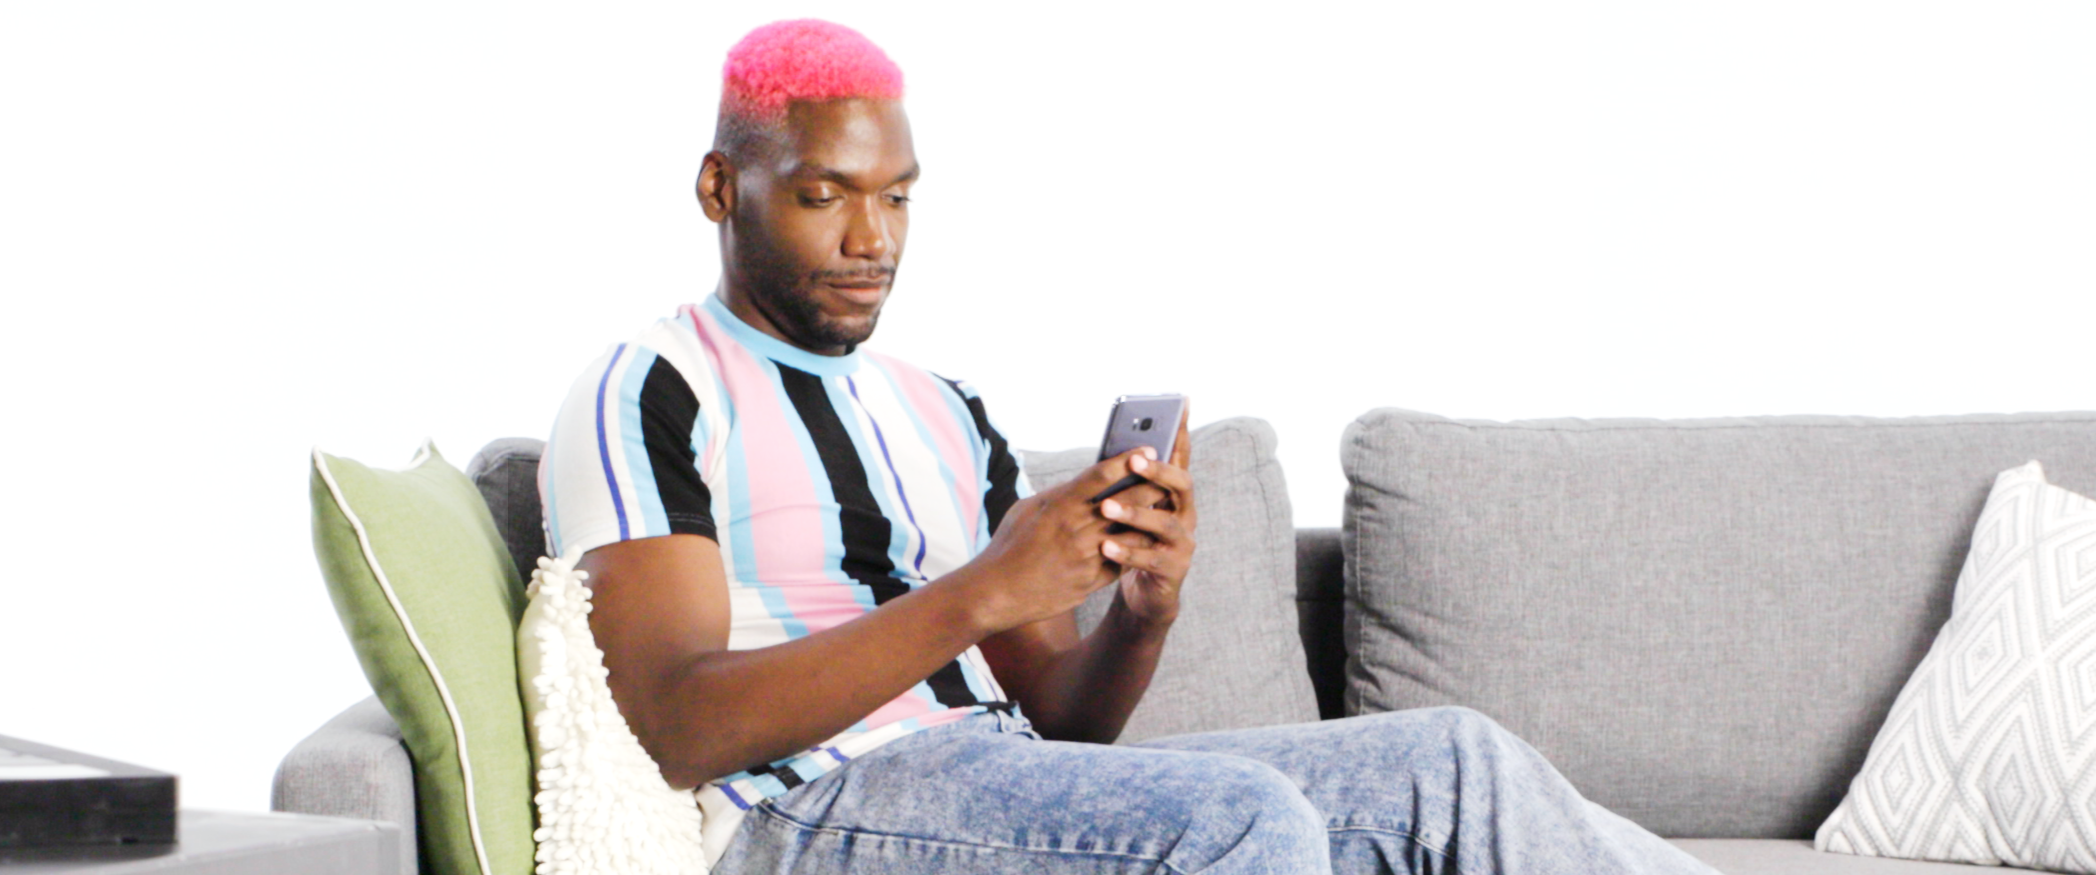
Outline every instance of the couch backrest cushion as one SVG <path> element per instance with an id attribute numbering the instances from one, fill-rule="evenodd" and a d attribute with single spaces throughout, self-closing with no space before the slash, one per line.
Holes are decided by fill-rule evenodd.
<path id="1" fill-rule="evenodd" d="M 1349 488 L 1345 518 L 1349 714 L 1456 703 L 1484 711 L 1535 745 L 1587 796 L 1666 836 L 1806 838 L 1838 803 L 1894 698 L 1948 613 L 1952 587 L 1988 489 L 1997 473 L 2037 458 L 2061 487 L 2096 490 L 2096 413 L 1901 419 L 1806 417 L 1673 421 L 1644 420 L 1476 422 L 1384 408 L 1350 425 L 1341 450 Z"/>
<path id="2" fill-rule="evenodd" d="M 1288 493 L 1274 450 L 1277 441 L 1271 427 L 1258 419 L 1236 418 L 1208 424 L 1192 432 L 1194 476 L 1199 515 L 1196 556 L 1182 591 L 1182 607 L 1146 695 L 1124 729 L 1121 739 L 1125 743 L 1184 733 L 1317 720 L 1318 711 L 1297 629 L 1294 531 Z M 1036 491 L 1064 482 L 1097 459 L 1096 446 L 1050 453 L 1024 452 L 1022 463 Z M 1090 632 L 1110 607 L 1116 586 L 1096 592 L 1077 612 L 1081 630 Z"/>

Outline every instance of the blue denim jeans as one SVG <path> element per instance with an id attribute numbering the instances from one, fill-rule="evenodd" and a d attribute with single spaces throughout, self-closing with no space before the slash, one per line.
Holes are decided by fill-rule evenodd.
<path id="1" fill-rule="evenodd" d="M 1041 741 L 1022 718 L 992 712 L 904 737 L 749 811 L 715 873 L 853 873 L 859 875 L 958 873 L 1472 873 L 1599 875 L 1618 873 L 1716 873 L 1677 848 L 1581 797 L 1536 751 L 1482 715 L 1461 708 L 1437 708 L 1295 725 L 1180 736 L 1126 747 Z"/>

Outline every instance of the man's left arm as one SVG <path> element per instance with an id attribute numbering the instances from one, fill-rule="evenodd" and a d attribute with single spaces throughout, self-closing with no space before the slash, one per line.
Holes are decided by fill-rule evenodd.
<path id="1" fill-rule="evenodd" d="M 1123 569 L 1114 602 L 1092 634 L 1080 637 L 1074 612 L 1009 630 L 982 641 L 979 646 L 1001 684 L 1045 738 L 1110 744 L 1116 739 L 1148 686 L 1179 605 L 1179 591 L 1193 557 L 1197 515 L 1189 470 L 1191 443 L 1183 416 L 1171 459 L 1159 462 L 1141 454 L 1129 460 L 1130 468 L 1148 481 L 1098 504 L 1098 513 L 1131 529 L 1104 542 L 1101 552 Z"/>

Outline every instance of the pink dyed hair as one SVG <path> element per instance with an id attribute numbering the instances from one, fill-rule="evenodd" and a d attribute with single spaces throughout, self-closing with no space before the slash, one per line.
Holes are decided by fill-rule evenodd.
<path id="1" fill-rule="evenodd" d="M 854 29 L 815 18 L 774 22 L 752 30 L 730 50 L 723 68 L 722 115 L 769 122 L 782 118 L 790 101 L 862 97 L 899 100 L 903 93 L 902 71 L 879 47 Z"/>

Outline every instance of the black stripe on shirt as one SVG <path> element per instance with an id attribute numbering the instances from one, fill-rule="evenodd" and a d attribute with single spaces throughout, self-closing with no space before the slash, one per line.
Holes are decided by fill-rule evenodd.
<path id="1" fill-rule="evenodd" d="M 795 771 L 787 766 L 791 759 L 779 761 L 775 763 L 766 763 L 743 770 L 753 778 L 768 775 L 774 776 L 786 789 L 790 790 L 806 782 Z"/>
<path id="2" fill-rule="evenodd" d="M 1011 506 L 1018 500 L 1017 482 L 1022 473 L 1020 465 L 1003 436 L 991 425 L 981 398 L 965 391 L 958 382 L 940 377 L 964 403 L 971 415 L 978 433 L 988 445 L 989 455 L 987 467 L 988 486 L 983 499 L 990 530 L 994 535 Z"/>
<path id="3" fill-rule="evenodd" d="M 877 606 L 908 592 L 910 586 L 898 577 L 888 553 L 893 533 L 893 523 L 882 511 L 857 450 L 820 377 L 780 364 L 781 384 L 816 449 L 839 509 L 839 524 L 845 555 L 841 564 L 846 576 L 870 589 Z M 925 681 L 939 703 L 953 708 L 977 703 L 977 699 L 967 685 L 959 663 L 954 660 L 936 671 Z"/>
<path id="4" fill-rule="evenodd" d="M 791 790 L 805 783 L 800 775 L 793 769 L 789 767 L 781 767 L 770 772 L 787 790 Z"/>
<path id="5" fill-rule="evenodd" d="M 696 534 L 718 541 L 716 524 L 711 515 L 711 495 L 697 467 L 697 452 L 693 441 L 700 404 L 687 382 L 666 358 L 657 357 L 644 380 L 639 397 L 641 427 L 650 468 L 672 533 Z"/>
<path id="6" fill-rule="evenodd" d="M 893 533 L 891 521 L 884 515 L 868 481 L 868 476 L 854 443 L 834 407 L 820 377 L 779 364 L 781 382 L 818 455 L 839 510 L 839 522 L 844 551 L 842 570 L 854 581 L 870 588 L 877 606 L 910 591 L 908 585 L 894 575 L 895 568 L 888 553 Z"/>
<path id="7" fill-rule="evenodd" d="M 927 678 L 925 682 L 940 704 L 950 707 L 958 707 L 976 704 L 980 701 L 967 686 L 966 679 L 958 660 L 954 660 L 944 665 Z"/>

